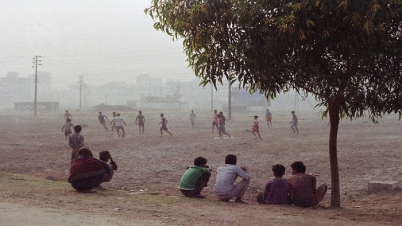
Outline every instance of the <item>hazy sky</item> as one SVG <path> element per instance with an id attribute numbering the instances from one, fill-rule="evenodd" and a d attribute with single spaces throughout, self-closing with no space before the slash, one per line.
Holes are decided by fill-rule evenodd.
<path id="1" fill-rule="evenodd" d="M 34 73 L 32 58 L 36 55 L 40 55 L 43 65 L 38 67 L 39 71 L 48 71 L 52 73 L 52 84 L 63 87 L 76 82 L 82 74 L 85 82 L 94 85 L 102 84 L 110 81 L 134 83 L 136 75 L 142 74 L 169 79 L 188 81 L 196 78 L 191 69 L 187 68 L 187 64 L 181 41 L 173 42 L 170 36 L 154 29 L 152 18 L 144 14 L 144 9 L 150 5 L 151 0 L 11 0 L 0 0 L 0 28 L 1 32 L 0 43 L 0 77 L 5 77 L 8 71 L 17 71 L 22 78 Z"/>

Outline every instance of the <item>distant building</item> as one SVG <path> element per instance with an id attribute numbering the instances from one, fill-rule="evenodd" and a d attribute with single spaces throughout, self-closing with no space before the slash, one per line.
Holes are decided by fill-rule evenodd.
<path id="1" fill-rule="evenodd" d="M 55 101 L 56 99 L 53 94 L 52 96 L 51 81 L 51 73 L 46 71 L 38 71 L 37 90 L 37 101 L 43 101 L 41 102 L 48 101 Z M 31 74 L 33 75 L 30 75 L 31 83 L 32 97 L 34 97 L 35 87 L 35 74 Z"/>
<path id="2" fill-rule="evenodd" d="M 58 112 L 59 110 L 59 102 L 37 102 L 37 111 L 40 112 Z M 34 110 L 34 102 L 17 102 L 15 103 L 14 104 L 14 110 L 18 112 L 33 112 Z"/>
<path id="3" fill-rule="evenodd" d="M 33 96 L 31 94 L 32 80 L 29 78 L 18 77 L 18 72 L 8 72 L 6 77 L 0 78 L 0 108 L 12 108 L 14 102 L 29 101 L 33 100 Z"/>
<path id="4" fill-rule="evenodd" d="M 152 96 L 164 96 L 165 90 L 164 92 L 162 84 L 162 80 L 161 78 L 157 78 L 151 77 L 148 75 L 138 75 L 136 78 L 136 96 L 140 98 L 144 95 L 145 96 L 151 95 Z"/>

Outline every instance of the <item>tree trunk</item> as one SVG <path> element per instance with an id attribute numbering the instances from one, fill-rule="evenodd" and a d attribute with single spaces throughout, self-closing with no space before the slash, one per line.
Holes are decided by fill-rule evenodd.
<path id="1" fill-rule="evenodd" d="M 331 207 L 340 207 L 340 188 L 339 173 L 337 153 L 337 137 L 340 118 L 339 117 L 340 106 L 339 102 L 335 98 L 335 100 L 330 101 L 329 106 L 330 125 L 329 148 L 330 165 L 331 173 Z"/>

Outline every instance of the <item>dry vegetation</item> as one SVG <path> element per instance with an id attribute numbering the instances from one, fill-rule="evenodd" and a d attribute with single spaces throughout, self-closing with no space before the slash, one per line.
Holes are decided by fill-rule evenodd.
<path id="1" fill-rule="evenodd" d="M 85 138 L 85 143 L 96 155 L 102 150 L 110 150 L 119 167 L 111 183 L 104 184 L 102 188 L 90 193 L 77 193 L 66 182 L 70 160 L 70 150 L 61 131 L 64 121 L 61 114 L 45 116 L 41 115 L 37 118 L 26 115 L 0 115 L 1 131 L 0 192 L 3 202 L 18 202 L 30 205 L 72 210 L 87 213 L 108 214 L 144 224 L 165 225 L 305 225 L 340 225 L 395 225 L 402 224 L 401 191 L 388 191 L 372 194 L 367 193 L 367 183 L 371 180 L 384 180 L 400 181 L 402 173 L 400 146 L 402 146 L 402 124 L 395 115 L 384 117 L 377 126 L 366 119 L 341 122 L 338 140 L 338 146 L 341 182 L 341 209 L 329 209 L 330 192 L 327 194 L 321 207 L 315 209 L 286 206 L 276 206 L 260 205 L 255 202 L 255 197 L 258 191 L 262 190 L 265 183 L 271 176 L 271 164 L 280 163 L 288 168 L 293 161 L 300 160 L 306 164 L 308 173 L 320 174 L 318 182 L 330 183 L 330 176 L 328 156 L 328 134 L 327 119 L 322 120 L 316 112 L 298 112 L 300 134 L 293 134 L 289 124 L 291 117 L 289 112 L 274 112 L 273 128 L 267 128 L 262 119 L 263 113 L 259 112 L 262 140 L 255 140 L 250 132 L 253 112 L 245 114 L 234 114 L 231 120 L 227 122 L 227 131 L 233 135 L 233 139 L 216 139 L 216 133 L 211 133 L 211 114 L 204 112 L 197 112 L 196 128 L 190 128 L 189 112 L 164 112 L 169 122 L 168 127 L 174 136 L 165 135 L 161 137 L 159 133 L 159 112 L 144 112 L 146 119 L 145 134 L 139 134 L 134 122 L 135 113 L 121 113 L 127 124 L 126 129 L 127 137 L 123 139 L 116 138 L 116 133 L 105 132 L 97 120 L 96 114 L 75 114 L 71 111 L 74 117 L 73 123 L 84 125 L 82 133 Z M 249 205 L 219 202 L 214 196 L 212 189 L 215 179 L 213 174 L 207 188 L 203 192 L 208 198 L 201 200 L 183 197 L 177 188 L 181 175 L 197 156 L 205 156 L 208 160 L 208 165 L 214 170 L 224 162 L 224 156 L 230 153 L 237 155 L 239 165 L 247 165 L 252 179 L 249 190 L 245 198 Z M 48 175 L 58 178 L 57 182 L 45 180 Z M 289 169 L 284 177 L 289 177 Z"/>

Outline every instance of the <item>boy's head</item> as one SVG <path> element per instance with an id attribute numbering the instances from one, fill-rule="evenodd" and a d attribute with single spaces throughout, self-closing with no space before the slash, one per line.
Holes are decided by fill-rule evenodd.
<path id="1" fill-rule="evenodd" d="M 68 113 L 68 110 L 67 110 L 64 112 Z"/>
<path id="2" fill-rule="evenodd" d="M 215 115 L 217 112 L 217 110 L 214 110 Z"/>
<path id="3" fill-rule="evenodd" d="M 160 117 L 163 117 L 164 116 L 163 112 L 161 115 L 160 113 Z"/>
<path id="4" fill-rule="evenodd" d="M 79 125 L 75 125 L 77 126 L 74 126 L 74 131 L 78 133 L 80 133 L 82 129 L 83 128 Z"/>
<path id="5" fill-rule="evenodd" d="M 107 162 L 111 156 L 110 152 L 106 150 L 99 153 L 99 159 L 105 162 Z"/>
<path id="6" fill-rule="evenodd" d="M 71 122 L 71 119 L 68 119 L 65 121 L 70 122 Z"/>
<path id="7" fill-rule="evenodd" d="M 231 154 L 230 154 L 226 156 L 225 159 L 225 164 L 227 164 L 236 165 L 237 163 L 237 157 L 235 155 Z"/>
<path id="8" fill-rule="evenodd" d="M 194 165 L 199 166 L 201 167 L 206 165 L 207 161 L 206 159 L 200 156 L 200 157 L 195 158 L 194 161 Z"/>
<path id="9" fill-rule="evenodd" d="M 81 147 L 78 152 L 78 155 L 81 155 L 93 157 L 92 153 L 89 148 L 84 146 L 85 147 Z"/>
<path id="10" fill-rule="evenodd" d="M 195 110 L 191 110 L 192 114 L 194 111 Z"/>
<path id="11" fill-rule="evenodd" d="M 292 174 L 297 173 L 305 173 L 306 169 L 306 166 L 302 163 L 304 162 L 298 161 L 295 162 L 290 165 L 292 169 Z"/>
<path id="12" fill-rule="evenodd" d="M 254 119 L 257 119 L 259 117 L 256 115 L 255 114 Z"/>
<path id="13" fill-rule="evenodd" d="M 142 111 L 139 111 L 139 114 L 142 114 Z"/>
<path id="14" fill-rule="evenodd" d="M 223 115 L 223 112 L 221 111 L 218 113 L 221 115 Z"/>
<path id="15" fill-rule="evenodd" d="M 285 168 L 284 166 L 280 164 L 275 164 L 277 165 L 273 165 L 272 168 L 273 173 L 275 177 L 279 177 L 281 178 L 285 173 Z"/>
<path id="16" fill-rule="evenodd" d="M 294 114 L 295 112 L 296 111 L 291 111 L 291 114 Z"/>
<path id="17" fill-rule="evenodd" d="M 112 112 L 112 113 L 115 117 L 116 113 L 116 112 Z"/>
<path id="18" fill-rule="evenodd" d="M 99 114 L 100 115 L 103 113 L 100 111 Z"/>
<path id="19" fill-rule="evenodd" d="M 117 116 L 120 116 L 120 113 L 117 113 Z"/>

